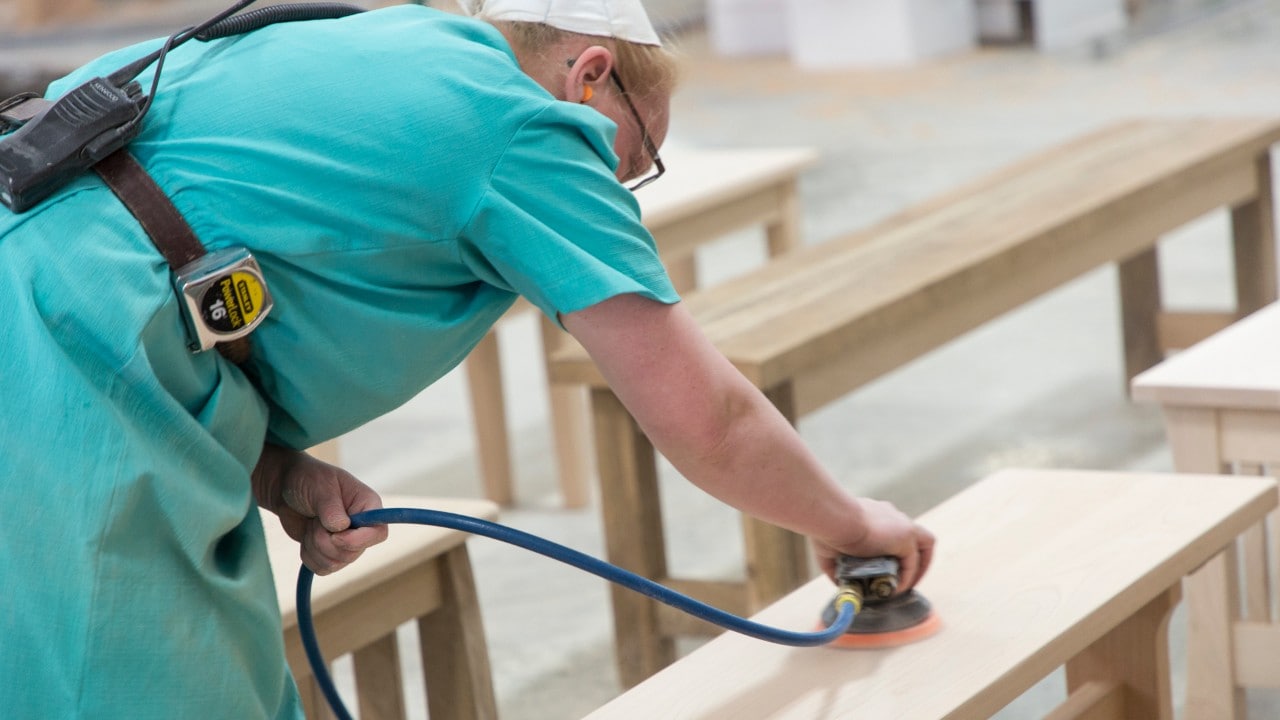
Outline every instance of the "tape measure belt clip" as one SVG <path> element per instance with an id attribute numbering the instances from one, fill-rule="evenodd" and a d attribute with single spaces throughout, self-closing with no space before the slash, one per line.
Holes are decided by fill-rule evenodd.
<path id="1" fill-rule="evenodd" d="M 210 253 L 176 270 L 173 279 L 174 289 L 182 303 L 190 337 L 190 349 L 195 352 L 211 349 L 221 342 L 227 342 L 246 337 L 260 324 L 273 307 L 273 301 L 260 267 L 248 250 L 242 247 L 231 247 Z"/>

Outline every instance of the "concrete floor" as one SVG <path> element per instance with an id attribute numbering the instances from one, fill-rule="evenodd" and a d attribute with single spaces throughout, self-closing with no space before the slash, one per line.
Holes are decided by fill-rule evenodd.
<path id="1" fill-rule="evenodd" d="M 823 159 L 802 181 L 806 241 L 817 243 L 866 225 L 993 169 L 1117 119 L 1140 115 L 1280 113 L 1280 0 L 1154 0 L 1125 38 L 1046 55 L 1026 47 L 991 47 L 906 69 L 876 71 L 802 72 L 782 57 L 724 59 L 710 52 L 700 27 L 688 24 L 688 3 L 654 1 L 655 19 L 686 26 L 675 42 L 684 57 L 685 79 L 674 101 L 671 143 L 694 147 L 759 147 L 802 144 L 818 147 Z M 1128 403 L 1123 389 L 1114 270 L 1092 272 L 802 420 L 800 431 L 829 469 L 852 491 L 894 501 L 914 515 L 997 469 L 1007 466 L 1169 470 L 1170 460 L 1157 410 Z M 479 538 L 470 544 L 483 610 L 501 714 L 505 720 L 559 720 L 580 717 L 620 692 L 613 666 L 607 588 L 602 580 L 522 551 Z M 464 377 L 456 371 L 400 409 L 341 439 L 344 464 L 382 492 L 448 496 L 479 496 Z M 505 523 L 603 557 L 598 508 L 566 512 L 557 498 L 540 365 L 530 362 L 538 334 L 531 316 L 503 325 L 504 369 L 513 419 L 518 505 L 502 514 Z M 736 513 L 707 498 L 669 471 L 662 478 L 673 572 L 729 579 L 740 574 L 742 552 Z M 1163 263 L 1167 301 L 1179 305 L 1228 305 L 1231 297 L 1225 216 L 1212 216 L 1168 238 Z M 710 280 L 728 277 L 760 261 L 754 234 L 731 236 L 699 258 Z M 1040 716 L 1064 694 L 1060 677 L 1052 676 L 999 714 L 1005 720 Z M 18 67 L 45 52 L 40 42 L 0 30 L 0 67 Z M 1280 694 L 1252 693 L 1253 718 L 1280 718 Z M 1177 689 L 1184 654 L 1175 622 L 1174 658 Z M 118 34 L 105 34 L 101 42 L 120 45 Z M 191 0 L 202 8 L 226 4 Z"/>

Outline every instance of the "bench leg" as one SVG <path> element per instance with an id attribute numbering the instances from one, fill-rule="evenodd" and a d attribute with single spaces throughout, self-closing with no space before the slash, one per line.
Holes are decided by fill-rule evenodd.
<path id="1" fill-rule="evenodd" d="M 1066 668 L 1068 692 L 1073 692 L 1088 684 L 1113 682 L 1124 687 L 1124 718 L 1132 720 L 1169 720 L 1173 718 L 1170 662 L 1168 644 L 1168 625 L 1170 617 L 1180 598 L 1180 588 L 1175 584 L 1068 662 Z"/>
<path id="2" fill-rule="evenodd" d="M 429 717 L 462 720 L 497 720 L 497 708 L 482 621 L 469 555 L 465 545 L 459 545 L 442 556 L 439 563 L 442 603 L 440 607 L 419 619 L 418 624 Z"/>
<path id="3" fill-rule="evenodd" d="M 501 505 L 510 505 L 513 501 L 513 494 L 505 406 L 499 354 L 499 343 L 496 328 L 491 328 L 464 361 L 472 409 L 479 463 L 486 498 Z"/>
<path id="4" fill-rule="evenodd" d="M 591 396 L 607 558 L 612 563 L 649 579 L 659 581 L 667 577 L 666 555 L 654 449 L 619 400 L 608 389 L 592 389 Z M 633 686 L 674 661 L 675 651 L 673 640 L 663 635 L 659 626 L 657 602 L 635 592 L 615 585 L 611 589 L 617 659 L 620 682 L 626 688 Z"/>
<path id="5" fill-rule="evenodd" d="M 1188 608 L 1186 720 L 1225 720 L 1244 716 L 1244 693 L 1236 685 L 1236 676 L 1233 627 L 1239 616 L 1239 581 L 1236 550 L 1233 544 L 1185 580 Z M 1211 410 L 1192 408 L 1167 407 L 1164 411 L 1167 437 L 1177 472 L 1215 475 L 1227 472 L 1221 448 L 1217 414 Z"/>
<path id="6" fill-rule="evenodd" d="M 1263 151 L 1256 163 L 1258 195 L 1252 201 L 1233 209 L 1231 214 L 1237 303 L 1237 317 L 1244 317 L 1277 299 L 1277 268 L 1272 195 L 1272 171 L 1269 153 Z"/>
<path id="7" fill-rule="evenodd" d="M 592 471 L 590 415 L 585 390 L 579 386 L 548 383 L 550 410 L 561 493 L 565 508 L 585 507 L 589 499 L 589 487 Z M 544 315 L 539 317 L 545 366 L 549 377 L 550 356 L 564 343 L 564 332 Z"/>
<path id="8" fill-rule="evenodd" d="M 1240 619 L 1239 576 L 1237 570 L 1238 556 L 1234 544 L 1186 579 L 1189 613 L 1186 717 L 1190 720 L 1222 720 L 1245 717 L 1245 695 L 1236 682 L 1234 628 Z"/>
<path id="9" fill-rule="evenodd" d="M 1189 616 L 1188 639 L 1186 720 L 1228 720 L 1245 717 L 1245 698 L 1243 689 L 1237 686 L 1233 629 L 1239 618 L 1239 578 L 1236 570 L 1237 556 L 1234 544 L 1186 579 Z"/>
<path id="10" fill-rule="evenodd" d="M 1160 362 L 1164 356 L 1158 330 L 1158 320 L 1162 305 L 1158 265 L 1158 250 L 1154 246 L 1118 264 L 1119 290 L 1123 337 L 1126 389 L 1134 376 Z"/>
<path id="11" fill-rule="evenodd" d="M 353 653 L 353 662 L 361 720 L 402 720 L 407 716 L 399 660 L 397 635 L 393 632 Z"/>
<path id="12" fill-rule="evenodd" d="M 297 687 L 299 691 L 305 718 L 309 720 L 334 720 L 334 716 L 322 691 L 312 675 L 308 674 L 296 678 Z"/>

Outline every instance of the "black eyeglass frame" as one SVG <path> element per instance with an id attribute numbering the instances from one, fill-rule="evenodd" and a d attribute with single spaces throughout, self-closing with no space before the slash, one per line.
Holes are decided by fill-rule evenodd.
<path id="1" fill-rule="evenodd" d="M 622 97 L 630 111 L 640 131 L 642 143 L 652 162 L 656 172 L 645 177 L 635 184 L 628 186 L 629 191 L 634 192 L 654 182 L 665 173 L 665 166 L 660 157 L 658 150 L 651 137 L 636 107 L 632 101 L 615 69 L 610 69 L 610 79 L 617 87 Z"/>
<path id="2" fill-rule="evenodd" d="M 640 131 L 643 147 L 649 155 L 656 172 L 629 186 L 627 190 L 634 192 L 654 182 L 665 173 L 665 166 L 649 133 L 646 126 L 615 69 L 610 68 L 610 79 L 617 87 Z M 566 64 L 572 68 L 575 63 L 575 59 L 569 59 Z"/>

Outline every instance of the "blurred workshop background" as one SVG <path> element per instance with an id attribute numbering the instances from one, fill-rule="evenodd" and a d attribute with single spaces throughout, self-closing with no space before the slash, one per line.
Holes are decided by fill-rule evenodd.
<path id="1" fill-rule="evenodd" d="M 982 175 L 1112 122 L 1136 116 L 1280 115 L 1280 0 L 646 0 L 645 5 L 684 67 L 667 143 L 673 169 L 682 150 L 812 148 L 817 159 L 798 176 L 802 240 L 816 244 L 870 225 Z M 891 500 L 917 514 L 995 470 L 1008 466 L 1150 470 L 1172 469 L 1159 409 L 1130 402 L 1125 385 L 1114 267 L 1089 273 L 802 419 L 800 432 L 843 484 L 859 493 Z M 470 542 L 500 713 L 507 720 L 558 720 L 580 717 L 622 691 L 614 667 L 609 590 L 603 580 L 482 538 Z M 163 35 L 219 10 L 228 0 L 4 0 L 0 5 L 0 94 L 38 88 L 96 54 L 137 40 Z M 382 492 L 445 497 L 483 496 L 466 376 L 460 368 L 405 406 L 337 441 L 340 463 Z M 543 367 L 526 359 L 539 352 L 539 328 L 532 312 L 505 319 L 500 330 L 516 499 L 502 510 L 501 521 L 594 555 L 604 556 L 597 496 L 585 508 L 565 509 L 559 492 Z M 741 575 L 743 553 L 737 515 L 662 468 L 672 567 L 685 574 L 713 578 Z M 1168 239 L 1161 260 L 1170 305 L 1231 304 L 1229 222 L 1224 212 L 1193 224 Z M 721 281 L 763 262 L 759 230 L 744 229 L 698 251 L 703 282 Z M 1002 711 L 1000 718 L 1039 717 L 1063 695 L 1062 679 L 1055 675 Z M 1256 718 L 1280 717 L 1280 697 L 1251 691 Z M 1175 685 L 1185 659 L 1174 649 Z M 433 0 L 432 6 L 455 13 L 451 0 Z M 339 664 L 340 681 L 350 688 L 349 671 Z M 411 717 L 425 717 L 425 706 L 410 706 Z M 402 644 L 417 642 L 407 627 Z"/>

